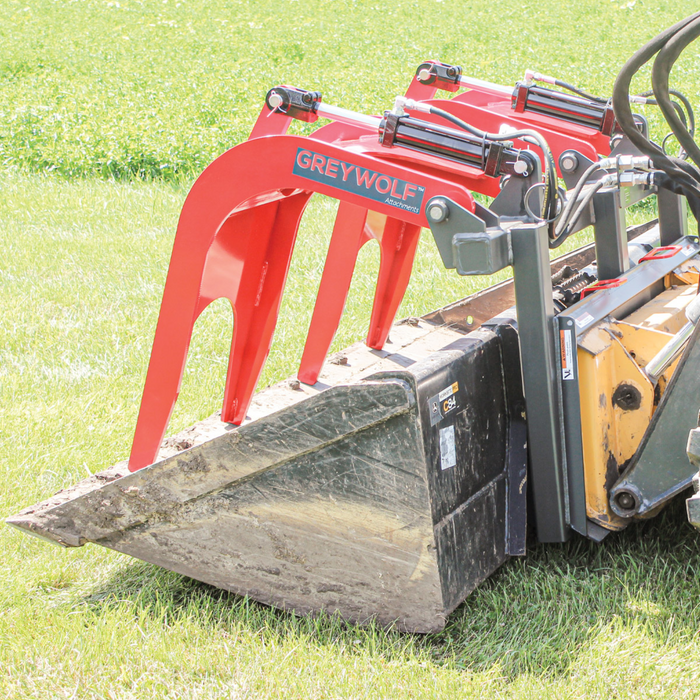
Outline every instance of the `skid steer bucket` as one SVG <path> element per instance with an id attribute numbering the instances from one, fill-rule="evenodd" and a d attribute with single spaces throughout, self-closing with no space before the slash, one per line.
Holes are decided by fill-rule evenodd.
<path id="1" fill-rule="evenodd" d="M 300 613 L 319 611 L 336 612 L 353 623 L 372 620 L 416 633 L 442 629 L 447 614 L 511 554 L 524 553 L 526 441 L 516 331 L 507 323 L 466 335 L 419 320 L 394 328 L 392 351 L 378 354 L 361 345 L 353 348 L 321 378 L 336 385 L 323 391 L 291 389 L 287 382 L 257 394 L 250 411 L 255 418 L 237 429 L 214 418 L 168 440 L 158 462 L 131 474 L 123 463 L 9 519 L 8 523 L 68 547 L 93 542 L 272 605 Z M 175 448 L 202 442 L 183 452 L 172 454 Z"/>

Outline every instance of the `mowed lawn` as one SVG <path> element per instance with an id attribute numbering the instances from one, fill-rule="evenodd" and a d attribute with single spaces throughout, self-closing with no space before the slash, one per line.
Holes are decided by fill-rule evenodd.
<path id="1" fill-rule="evenodd" d="M 282 82 L 323 91 L 326 101 L 375 114 L 387 108 L 404 89 L 416 65 L 428 57 L 461 64 L 467 74 L 511 84 L 529 67 L 557 75 L 601 94 L 609 94 L 618 68 L 641 43 L 696 9 L 694 2 L 587 0 L 579 2 L 325 1 L 251 2 L 148 0 L 4 0 L 0 5 L 0 514 L 5 517 L 127 456 L 179 211 L 193 178 L 219 153 L 246 138 L 268 88 Z M 681 500 L 658 517 L 596 545 L 578 538 L 565 545 L 533 546 L 527 558 L 508 562 L 452 615 L 444 633 L 423 637 L 370 628 L 353 628 L 334 618 L 300 619 L 94 546 L 65 551 L 0 525 L 0 698 L 529 698 L 700 698 L 700 537 L 687 525 Z M 261 381 L 263 386 L 289 376 L 298 365 L 332 225 L 335 202 L 313 199 L 300 231 L 275 342 Z M 198 322 L 171 433 L 219 408 L 232 326 L 230 310 L 220 300 Z M 460 278 L 443 270 L 429 235 L 424 236 L 401 315 L 417 315 L 471 293 L 489 281 Z M 377 265 L 377 249 L 363 249 L 335 350 L 361 338 L 367 327 Z M 692 48 L 674 71 L 672 83 L 699 104 L 698 59 Z M 630 223 L 642 222 L 654 213 L 645 205 L 630 213 Z M 649 111 L 653 133 L 662 137 L 661 122 Z"/>

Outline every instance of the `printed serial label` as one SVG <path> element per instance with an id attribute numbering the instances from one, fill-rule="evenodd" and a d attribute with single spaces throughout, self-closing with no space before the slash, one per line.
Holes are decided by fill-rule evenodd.
<path id="1" fill-rule="evenodd" d="M 580 328 L 582 328 L 595 319 L 590 313 L 586 312 L 576 320 L 576 325 Z"/>
<path id="2" fill-rule="evenodd" d="M 455 382 L 428 400 L 430 414 L 431 426 L 433 426 L 439 422 L 447 415 L 453 412 L 459 407 L 458 392 L 459 387 L 457 382 Z"/>
<path id="3" fill-rule="evenodd" d="M 441 469 L 445 470 L 455 466 L 456 464 L 456 450 L 454 425 L 451 425 L 439 430 L 440 446 Z"/>
<path id="4" fill-rule="evenodd" d="M 561 356 L 562 378 L 564 380 L 575 380 L 574 370 L 573 341 L 573 330 L 560 329 L 560 348 Z"/>
<path id="5" fill-rule="evenodd" d="M 297 153 L 293 170 L 295 175 L 386 204 L 413 213 L 420 213 L 425 188 L 409 182 L 357 166 L 353 164 L 299 147 Z"/>

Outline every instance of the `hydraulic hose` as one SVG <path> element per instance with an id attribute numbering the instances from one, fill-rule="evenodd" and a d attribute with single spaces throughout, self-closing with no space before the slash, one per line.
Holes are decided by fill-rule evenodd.
<path id="1" fill-rule="evenodd" d="M 610 183 L 604 178 L 595 182 L 591 188 L 586 193 L 577 207 L 566 222 L 566 228 L 558 235 L 563 237 L 563 241 L 568 236 L 582 214 L 588 206 L 594 195 L 601 189 L 606 186 L 610 186 Z"/>
<path id="2" fill-rule="evenodd" d="M 694 111 L 690 102 L 686 96 L 681 92 L 674 89 L 669 89 L 669 94 L 677 98 L 682 104 L 685 110 L 685 114 L 687 115 L 687 127 L 690 134 L 694 137 L 695 127 L 695 120 Z M 677 105 L 674 101 L 673 105 Z"/>
<path id="3" fill-rule="evenodd" d="M 629 102 L 629 89 L 632 78 L 644 64 L 650 60 L 676 33 L 700 17 L 700 11 L 679 22 L 658 35 L 635 53 L 624 65 L 615 82 L 612 101 L 616 119 L 623 132 L 642 153 L 652 158 L 655 167 L 666 173 L 674 182 L 674 192 L 679 190 L 686 195 L 696 219 L 700 220 L 700 174 L 693 165 L 677 158 L 669 157 L 657 146 L 649 141 L 637 130 Z"/>
<path id="4" fill-rule="evenodd" d="M 680 91 L 673 89 L 669 89 L 668 94 L 677 98 L 681 104 L 671 100 L 671 103 L 691 135 L 694 136 L 695 126 L 695 122 L 694 111 L 690 102 L 686 96 Z M 658 101 L 650 97 L 654 94 L 653 90 L 649 90 L 638 94 L 637 96 L 646 98 L 646 104 L 658 106 Z"/>
<path id="5" fill-rule="evenodd" d="M 596 162 L 589 166 L 587 170 L 582 174 L 574 188 L 568 192 L 566 202 L 555 228 L 555 235 L 550 238 L 549 248 L 555 248 L 562 244 L 569 236 L 573 228 L 573 226 L 581 215 L 583 208 L 579 207 L 574 217 L 574 208 L 579 197 L 587 181 L 595 172 L 601 168 L 600 164 Z M 587 205 L 590 200 L 589 197 L 585 204 Z"/>
<path id="6" fill-rule="evenodd" d="M 571 84 L 561 80 L 555 79 L 554 84 L 589 100 L 595 102 L 603 104 L 607 104 L 609 101 L 608 99 L 595 96 Z"/>
<path id="7" fill-rule="evenodd" d="M 672 100 L 673 105 L 684 124 L 690 123 L 690 130 L 691 136 L 694 131 L 694 113 L 691 104 L 684 94 L 676 90 L 668 90 L 669 94 L 678 98 L 682 106 Z M 608 104 L 610 99 L 596 96 L 563 80 L 552 78 L 544 78 L 540 75 L 540 79 L 544 79 L 554 85 L 576 94 L 581 97 L 600 104 Z M 633 102 L 635 97 L 642 97 L 646 98 L 644 103 L 657 106 L 658 102 L 654 99 L 648 99 L 654 94 L 652 90 L 635 95 L 632 99 Z M 686 112 L 689 116 L 686 122 Z"/>
<path id="8" fill-rule="evenodd" d="M 700 17 L 688 24 L 671 38 L 658 53 L 653 65 L 652 76 L 652 84 L 654 95 L 663 114 L 680 144 L 696 165 L 700 166 L 700 151 L 691 134 L 679 118 L 669 97 L 669 77 L 673 66 L 683 50 L 700 35 Z"/>

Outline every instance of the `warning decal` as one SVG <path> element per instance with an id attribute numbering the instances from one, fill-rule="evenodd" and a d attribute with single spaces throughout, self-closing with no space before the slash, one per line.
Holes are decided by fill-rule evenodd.
<path id="1" fill-rule="evenodd" d="M 574 349 L 573 330 L 560 329 L 560 348 L 561 356 L 562 380 L 575 380 L 574 356 L 573 355 Z"/>

